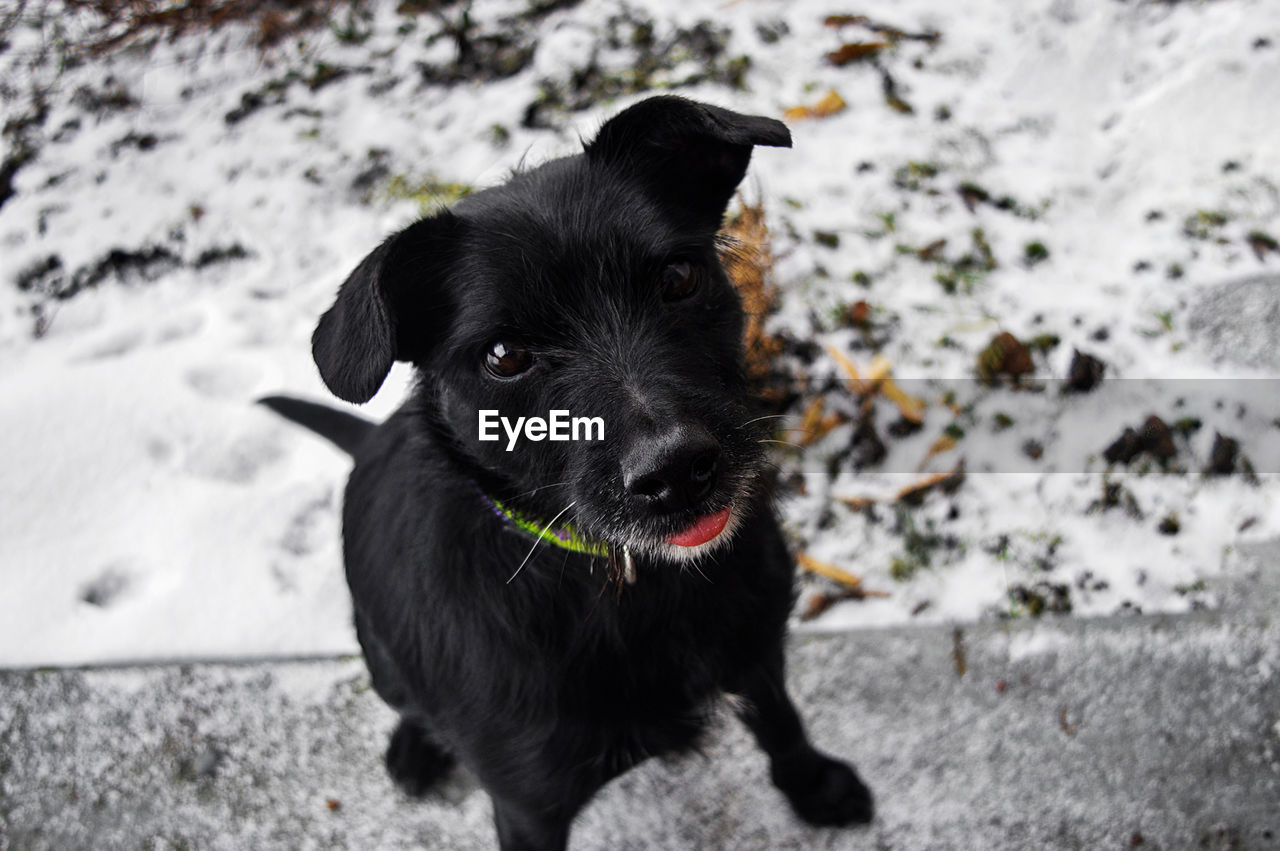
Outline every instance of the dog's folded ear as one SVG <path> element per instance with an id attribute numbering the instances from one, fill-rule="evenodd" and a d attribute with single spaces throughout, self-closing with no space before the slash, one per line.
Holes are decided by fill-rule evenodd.
<path id="1" fill-rule="evenodd" d="M 686 208 L 705 225 L 716 230 L 731 196 L 744 176 L 755 145 L 791 147 L 791 136 L 783 122 L 760 116 L 749 116 L 676 96 L 665 95 L 649 98 L 627 109 L 605 123 L 585 151 L 590 161 L 610 165 L 643 184 L 658 200 Z"/>
<path id="2" fill-rule="evenodd" d="M 378 391 L 395 360 L 415 361 L 425 356 L 430 340 L 440 335 L 446 311 L 444 279 L 456 246 L 461 225 L 451 213 L 444 212 L 415 223 L 388 238 L 359 264 L 340 288 L 333 306 L 323 314 L 312 338 L 312 354 L 325 385 L 340 399 L 355 403 L 367 402 Z"/>

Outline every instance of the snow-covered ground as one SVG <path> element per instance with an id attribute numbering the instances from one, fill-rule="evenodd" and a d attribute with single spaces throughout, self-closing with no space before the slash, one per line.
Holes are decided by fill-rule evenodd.
<path id="1" fill-rule="evenodd" d="M 839 602 L 804 629 L 1030 614 L 1041 605 L 1088 614 L 1212 605 L 1211 580 L 1238 539 L 1280 533 L 1280 353 L 1265 339 L 1244 362 L 1219 361 L 1191 330 L 1206 293 L 1280 266 L 1266 239 L 1280 237 L 1280 8 L 1266 0 L 1168 3 L 1050 0 L 1021 3 L 864 0 L 858 4 L 738 2 L 567 3 L 531 16 L 528 2 L 480 1 L 470 11 L 479 34 L 502 36 L 501 49 L 449 83 L 457 51 L 435 16 L 401 14 L 392 1 L 264 53 L 239 26 L 77 63 L 60 50 L 94 19 L 26 3 L 2 51 L 6 157 L 27 150 L 0 215 L 0 665 L 342 652 L 356 649 L 340 562 L 338 508 L 348 462 L 338 451 L 251 404 L 271 391 L 327 398 L 308 355 L 311 329 L 345 275 L 383 235 L 466 188 L 496 183 L 516 165 L 573 152 L 604 118 L 640 97 L 635 80 L 747 112 L 778 116 L 837 91 L 848 106 L 830 117 L 791 120 L 795 149 L 757 151 L 746 189 L 763 200 L 774 232 L 781 303 L 770 330 L 819 345 L 812 363 L 784 355 L 803 391 L 791 419 L 822 394 L 828 413 L 859 410 L 830 345 L 864 371 L 883 354 L 906 391 L 929 402 L 920 431 L 894 438 L 895 407 L 880 397 L 870 424 L 888 454 L 860 471 L 852 421 L 799 451 L 780 445 L 785 519 L 808 556 L 855 572 L 884 597 Z M 972 379 L 979 354 L 1000 331 L 1037 343 L 1035 391 L 983 387 Z M 1171 474 L 1144 456 L 1108 471 L 1102 450 L 1154 413 L 1176 430 Z M 968 473 L 954 493 L 933 491 L 915 508 L 892 497 L 928 470 L 951 470 L 962 456 Z M 1238 441 L 1255 474 L 1204 478 L 1217 431 Z M 1104 383 L 1083 396 L 1059 393 L 1076 348 L 1106 363 Z M 874 59 L 836 67 L 825 58 L 844 43 L 890 41 Z M 408 376 L 399 368 L 367 411 L 381 417 L 399 404 Z M 871 19 L 833 28 L 823 18 L 848 11 Z M 927 459 L 930 447 L 949 432 L 956 445 Z M 857 511 L 841 498 L 878 498 Z M 867 321 L 845 320 L 859 300 Z"/>

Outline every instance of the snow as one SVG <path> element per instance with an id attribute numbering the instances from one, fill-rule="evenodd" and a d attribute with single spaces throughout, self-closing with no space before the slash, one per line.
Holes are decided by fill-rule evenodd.
<path id="1" fill-rule="evenodd" d="M 931 402 L 922 432 L 889 444 L 880 469 L 826 471 L 853 431 L 845 425 L 798 456 L 782 449 L 778 464 L 803 475 L 807 492 L 782 502 L 787 527 L 809 555 L 853 570 L 889 598 L 841 602 L 802 630 L 1027 614 L 1008 596 L 1013 586 L 1068 585 L 1074 614 L 1181 610 L 1213 602 L 1211 582 L 1234 544 L 1280 533 L 1280 435 L 1274 340 L 1231 362 L 1194 332 L 1200 300 L 1225 284 L 1275 270 L 1280 254 L 1256 259 L 1244 239 L 1253 230 L 1280 236 L 1280 156 L 1272 91 L 1280 69 L 1280 7 L 1257 0 L 1167 4 L 1041 0 L 1020 4 L 869 0 L 847 10 L 813 2 L 654 3 L 644 4 L 659 39 L 705 19 L 731 30 L 725 56 L 750 55 L 745 92 L 711 81 L 679 88 L 684 95 L 771 116 L 837 89 L 850 106 L 831 118 L 793 122 L 794 150 L 758 150 L 745 189 L 763 199 L 773 227 L 782 304 L 770 327 L 845 350 L 861 369 L 872 361 L 855 330 L 830 321 L 833 308 L 866 298 L 892 330 L 881 348 L 906 390 Z M 42 26 L 17 25 L 1 58 L 6 122 L 25 113 L 34 89 L 49 93 L 38 148 L 0 212 L 0 614 L 0 666 L 355 652 L 340 561 L 338 509 L 348 462 L 342 454 L 251 404 L 267 392 L 328 398 L 309 359 L 309 334 L 346 274 L 386 233 L 419 215 L 419 203 L 389 191 L 392 180 L 491 185 L 520 164 L 569 153 L 636 93 L 563 116 L 554 130 L 523 128 L 519 120 L 545 78 L 561 80 L 595 53 L 617 4 L 588 0 L 539 20 L 532 65 L 507 79 L 450 86 L 420 84 L 419 64 L 451 61 L 448 39 L 424 44 L 440 23 L 378 2 L 367 39 L 349 44 L 327 30 L 261 53 L 237 26 L 59 70 L 57 32 L 79 33 L 90 19 L 52 7 Z M 1141 520 L 1118 508 L 1090 511 L 1103 489 L 1106 444 L 1150 415 L 1200 417 L 1204 425 L 1180 444 L 1183 475 L 1117 469 L 1104 475 L 1133 495 Z M 889 110 L 879 73 L 868 64 L 833 68 L 822 57 L 845 41 L 874 39 L 866 28 L 822 26 L 832 11 L 855 11 L 913 32 L 938 30 L 938 45 L 903 40 L 881 59 L 914 115 Z M 67 277 L 120 249 L 137 252 L 164 247 L 169 258 L 31 312 L 39 298 L 14 286 L 21 274 L 56 255 Z M 997 331 L 1062 338 L 1037 365 L 1044 393 L 982 388 L 971 379 L 975 357 Z M 951 296 L 933 280 L 937 267 L 902 251 L 944 238 L 949 259 L 969 250 L 974 228 L 982 228 L 1000 266 Z M 962 455 L 968 472 L 962 488 L 903 514 L 891 496 L 926 470 L 949 470 Z M 917 529 L 953 539 L 904 581 L 890 575 L 907 516 Z M 1217 430 L 1238 438 L 1259 479 L 1200 477 Z M 1106 381 L 1088 397 L 1058 395 L 1074 347 L 1107 362 Z M 1017 200 L 1022 216 L 982 203 L 969 212 L 954 190 L 964 180 Z M 379 418 L 395 408 L 411 376 L 399 366 L 366 413 Z M 136 107 L 89 109 L 81 88 L 123 87 Z M 1183 223 L 1204 209 L 1227 215 L 1205 240 L 1185 236 Z M 894 173 L 914 161 L 938 168 L 917 190 L 895 187 Z M 235 124 L 224 117 L 274 80 L 283 90 Z M 921 461 L 953 419 L 966 430 L 958 448 Z M 525 3 L 478 4 L 477 25 L 490 28 Z M 313 91 L 304 81 L 322 64 L 355 70 Z M 825 392 L 829 409 L 855 412 L 855 400 L 837 386 Z M 603 68 L 627 68 L 626 47 L 598 49 Z M 196 266 L 202 253 L 239 247 L 247 257 Z M 825 354 L 809 370 L 814 383 L 842 374 Z M 1050 250 L 1044 263 L 1023 265 L 1023 246 L 1038 240 Z M 854 512 L 833 497 L 878 497 L 872 513 Z M 1044 443 L 1044 458 L 1029 460 L 1019 448 L 1031 437 Z M 788 34 L 767 42 L 758 26 L 782 20 Z M 686 62 L 657 76 L 681 81 L 697 66 Z M 938 402 L 948 390 L 967 411 L 958 417 Z M 1174 513 L 1182 531 L 1163 536 L 1156 526 Z M 997 411 L 1014 418 L 1008 431 L 991 433 Z M 835 249 L 816 242 L 814 230 L 838 235 Z M 152 133 L 156 143 L 144 149 L 123 140 Z M 880 399 L 879 430 L 897 415 Z"/>

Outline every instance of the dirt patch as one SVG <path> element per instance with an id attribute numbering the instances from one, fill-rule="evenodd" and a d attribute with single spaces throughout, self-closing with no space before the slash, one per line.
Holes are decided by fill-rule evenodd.
<path id="1" fill-rule="evenodd" d="M 635 9 L 625 8 L 607 20 L 600 39 L 589 60 L 560 78 L 541 80 L 539 95 L 526 108 L 522 123 L 525 128 L 552 128 L 556 126 L 555 115 L 587 110 L 599 102 L 649 90 L 677 88 L 707 82 L 715 82 L 739 89 L 745 88 L 745 76 L 750 67 L 749 56 L 728 56 L 727 47 L 730 31 L 707 20 L 701 20 L 689 27 L 678 27 L 660 37 L 655 19 Z"/>
<path id="2" fill-rule="evenodd" d="M 71 12 L 89 13 L 86 17 L 91 23 L 75 48 L 81 55 L 96 58 L 130 47 L 148 47 L 162 41 L 172 41 L 184 35 L 212 31 L 233 23 L 246 24 L 252 45 L 264 50 L 274 46 L 289 38 L 325 26 L 341 10 L 352 10 L 362 5 L 361 0 L 218 0 L 187 0 L 177 3 L 160 0 L 68 0 L 66 5 Z"/>
<path id="3" fill-rule="evenodd" d="M 123 283 L 151 282 L 179 268 L 188 267 L 199 270 L 224 263 L 248 258 L 253 256 L 244 246 L 234 243 L 226 246 L 215 246 L 205 249 L 193 258 L 187 259 L 165 245 L 150 245 L 134 249 L 114 248 L 99 258 L 69 272 L 58 255 L 51 255 L 21 270 L 13 281 L 18 289 L 36 295 L 43 301 L 66 300 L 86 289 L 94 287 L 110 279 Z"/>

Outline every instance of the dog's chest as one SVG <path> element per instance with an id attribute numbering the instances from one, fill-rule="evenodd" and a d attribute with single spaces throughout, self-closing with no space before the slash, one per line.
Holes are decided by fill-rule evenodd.
<path id="1" fill-rule="evenodd" d="M 637 648 L 619 656 L 601 655 L 579 670 L 579 675 L 567 682 L 560 716 L 580 735 L 584 729 L 593 729 L 595 742 L 588 748 L 606 754 L 606 764 L 621 771 L 649 757 L 686 751 L 697 746 L 710 720 L 724 704 L 720 660 L 697 653 L 657 653 Z"/>
<path id="2" fill-rule="evenodd" d="M 734 680 L 743 661 L 735 650 L 741 643 L 743 610 L 740 605 L 717 613 L 711 601 L 698 596 L 657 596 L 648 600 L 638 597 L 643 591 L 638 582 L 633 597 L 619 599 L 611 613 L 585 619 L 564 660 L 566 694 L 572 702 L 586 709 L 638 721 L 657 718 L 664 724 L 673 718 L 704 718 L 725 687 Z"/>

